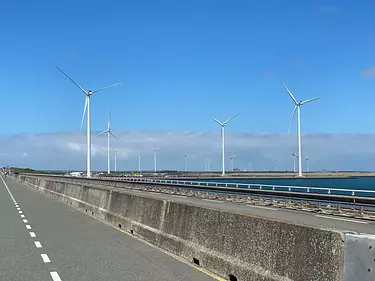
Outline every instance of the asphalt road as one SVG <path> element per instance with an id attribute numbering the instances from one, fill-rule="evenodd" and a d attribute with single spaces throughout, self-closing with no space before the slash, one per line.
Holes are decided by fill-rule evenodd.
<path id="1" fill-rule="evenodd" d="M 184 281 L 195 280 L 214 280 L 216 279 L 170 256 L 163 252 L 117 230 L 69 206 L 28 188 L 7 176 L 4 183 L 0 178 L 0 280 L 8 281 L 26 280 L 30 281 L 39 280 L 65 281 L 70 280 L 90 281 L 99 280 L 107 281 L 130 280 L 179 280 Z"/>

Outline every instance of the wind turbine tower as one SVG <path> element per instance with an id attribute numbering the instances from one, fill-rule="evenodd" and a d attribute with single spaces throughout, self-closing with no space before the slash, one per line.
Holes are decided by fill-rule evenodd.
<path id="1" fill-rule="evenodd" d="M 298 157 L 296 153 L 292 153 L 293 159 L 293 172 L 296 172 L 296 158 L 298 158 Z"/>
<path id="2" fill-rule="evenodd" d="M 230 158 L 231 159 L 232 173 L 234 170 L 234 160 L 236 156 L 236 154 L 233 154 Z"/>
<path id="3" fill-rule="evenodd" d="M 110 137 L 112 136 L 119 140 L 119 138 L 112 133 L 110 125 L 111 115 L 111 110 L 109 111 L 108 124 L 108 125 L 106 130 L 100 133 L 93 137 L 95 138 L 104 134 L 107 134 L 107 173 L 110 174 Z M 115 155 L 116 157 L 116 152 Z"/>
<path id="4" fill-rule="evenodd" d="M 207 169 L 209 173 L 211 170 L 211 165 L 212 161 L 211 160 L 207 158 L 206 160 L 207 164 Z"/>
<path id="5" fill-rule="evenodd" d="M 141 170 L 141 154 L 138 154 L 138 171 L 140 174 Z"/>
<path id="6" fill-rule="evenodd" d="M 91 176 L 91 135 L 90 104 L 90 99 L 91 95 L 102 90 L 121 84 L 122 83 L 118 83 L 101 88 L 94 90 L 86 90 L 79 85 L 71 78 L 59 68 L 57 67 L 58 70 L 63 74 L 73 83 L 85 94 L 86 98 L 83 114 L 81 122 L 81 131 L 82 129 L 83 123 L 86 113 L 86 109 L 87 111 L 87 170 L 86 175 L 89 179 Z"/>
<path id="7" fill-rule="evenodd" d="M 211 118 L 221 126 L 221 135 L 222 157 L 222 174 L 224 177 L 225 173 L 225 126 L 235 117 L 240 113 L 237 113 L 224 122 L 221 122 L 217 119 L 210 115 L 208 116 Z"/>
<path id="8" fill-rule="evenodd" d="M 187 172 L 187 167 L 188 155 L 186 154 L 184 154 L 184 158 L 185 172 Z"/>
<path id="9" fill-rule="evenodd" d="M 158 148 L 153 148 L 154 154 L 154 171 L 156 174 L 157 170 L 157 154 Z"/>
<path id="10" fill-rule="evenodd" d="M 307 172 L 309 172 L 309 158 L 307 155 L 306 160 L 307 168 Z"/>
<path id="11" fill-rule="evenodd" d="M 320 97 L 306 100 L 304 101 L 297 101 L 296 99 L 283 82 L 282 83 L 285 89 L 295 104 L 290 123 L 289 128 L 288 134 L 289 136 L 291 126 L 295 113 L 296 109 L 297 111 L 297 118 L 298 138 L 298 159 L 299 177 L 302 177 L 302 155 L 301 134 L 301 106 L 307 103 L 320 99 Z"/>

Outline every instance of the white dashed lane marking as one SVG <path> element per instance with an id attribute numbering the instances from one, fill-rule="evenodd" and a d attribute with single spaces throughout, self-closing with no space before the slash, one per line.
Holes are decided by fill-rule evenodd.
<path id="1" fill-rule="evenodd" d="M 28 221 L 29 220 L 25 219 L 25 216 L 21 210 L 21 209 L 10 191 L 6 183 L 1 175 L 0 176 L 0 177 L 4 184 L 12 200 L 15 204 L 17 210 L 23 220 L 24 223 L 28 223 Z M 61 279 L 59 275 L 56 271 L 52 271 L 54 272 L 50 272 L 51 278 L 52 276 L 53 281 L 61 281 Z M 41 257 L 44 263 L 51 263 L 51 261 L 47 254 L 41 254 Z M 36 248 L 42 248 L 42 246 L 40 242 L 38 241 L 34 241 Z M 29 232 L 29 235 L 33 238 L 37 237 L 35 236 L 37 235 L 33 232 Z M 31 228 L 32 227 L 28 224 L 26 224 L 26 229 L 30 230 Z"/>
<path id="2" fill-rule="evenodd" d="M 41 254 L 41 256 L 44 262 L 46 263 L 50 263 L 51 261 L 48 256 L 47 254 Z"/>
<path id="3" fill-rule="evenodd" d="M 61 281 L 61 280 L 57 272 L 53 271 L 55 272 L 50 272 L 51 278 L 52 276 L 53 281 Z"/>

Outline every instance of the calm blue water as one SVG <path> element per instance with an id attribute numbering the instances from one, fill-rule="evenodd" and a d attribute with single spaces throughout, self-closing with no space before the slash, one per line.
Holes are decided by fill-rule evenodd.
<path id="1" fill-rule="evenodd" d="M 210 182 L 231 183 L 239 184 L 270 185 L 292 186 L 313 187 L 336 188 L 342 189 L 365 190 L 370 190 L 375 191 L 375 177 L 354 177 L 352 178 L 327 178 L 307 179 L 303 178 L 303 179 L 298 178 L 294 179 L 205 179 L 200 181 Z M 361 193 L 356 194 L 362 196 L 368 196 L 375 197 L 375 194 Z M 335 192 L 335 194 L 346 194 L 341 192 Z M 293 191 L 299 191 L 298 189 Z"/>

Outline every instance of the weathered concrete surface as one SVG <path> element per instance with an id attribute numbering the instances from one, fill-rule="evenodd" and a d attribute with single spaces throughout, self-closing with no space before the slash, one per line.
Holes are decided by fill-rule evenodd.
<path id="1" fill-rule="evenodd" d="M 362 235 L 348 234 L 346 235 L 345 252 L 344 279 L 344 281 L 351 281 L 355 280 L 366 281 L 371 281 L 375 280 L 375 235 Z"/>
<path id="2" fill-rule="evenodd" d="M 17 178 L 21 181 L 27 183 L 41 191 L 78 208 L 85 212 L 90 212 L 164 249 L 191 261 L 198 259 L 201 266 L 226 278 L 230 275 L 236 276 L 238 280 L 277 281 L 289 280 L 298 281 L 332 281 L 343 280 L 344 254 L 344 243 L 342 234 L 334 231 L 315 228 L 246 215 L 227 212 L 151 198 L 146 195 L 133 195 L 115 188 L 73 184 L 60 181 L 21 175 Z"/>

